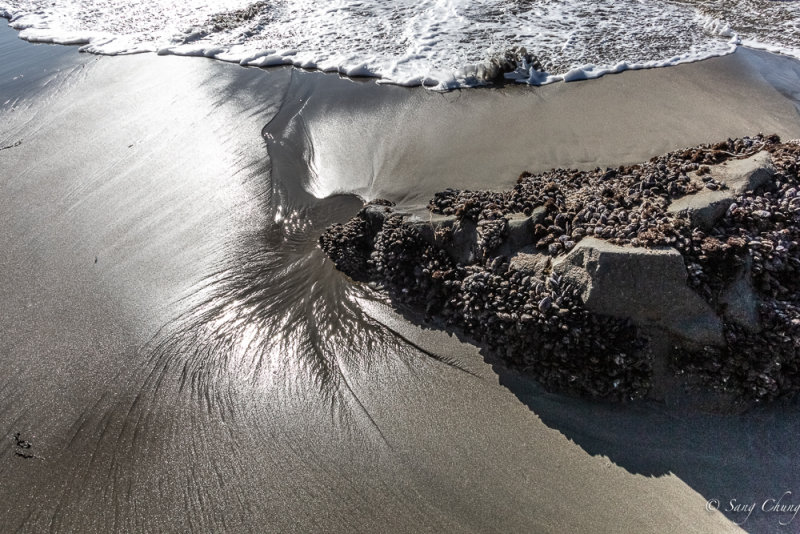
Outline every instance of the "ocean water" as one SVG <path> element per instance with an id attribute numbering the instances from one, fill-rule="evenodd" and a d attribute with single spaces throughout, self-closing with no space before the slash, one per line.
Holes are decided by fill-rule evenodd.
<path id="1" fill-rule="evenodd" d="M 603 0 L 591 2 L 576 0 L 341 0 L 321 2 L 309 0 L 138 0 L 0 0 L 0 12 L 29 41 L 82 45 L 84 51 L 103 54 L 154 52 L 161 54 L 199 55 L 256 66 L 287 64 L 356 76 L 376 76 L 389 83 L 430 86 L 440 89 L 480 85 L 499 76 L 532 84 L 597 77 L 610 72 L 676 64 L 730 53 L 740 44 L 800 57 L 800 2 L 795 0 Z"/>

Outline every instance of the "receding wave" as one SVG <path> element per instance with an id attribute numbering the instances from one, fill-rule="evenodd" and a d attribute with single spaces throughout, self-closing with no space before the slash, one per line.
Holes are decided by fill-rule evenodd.
<path id="1" fill-rule="evenodd" d="M 480 3 L 463 0 L 380 0 L 317 2 L 309 0 L 223 0 L 178 2 L 174 0 L 100 0 L 87 9 L 77 0 L 0 0 L 0 12 L 30 41 L 82 45 L 84 51 L 106 54 L 151 53 L 206 56 L 253 66 L 292 65 L 357 76 L 375 76 L 400 85 L 424 85 L 442 89 L 479 85 L 501 78 L 533 84 L 597 77 L 610 72 L 670 65 L 731 53 L 739 43 L 800 57 L 800 2 L 769 0 L 700 1 L 696 0 L 602 0 L 598 3 L 573 0 L 488 0 Z"/>

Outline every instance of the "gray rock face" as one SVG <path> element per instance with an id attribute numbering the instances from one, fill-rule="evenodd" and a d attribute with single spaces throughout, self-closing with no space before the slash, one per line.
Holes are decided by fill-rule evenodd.
<path id="1" fill-rule="evenodd" d="M 451 229 L 456 222 L 456 218 L 452 216 L 431 215 L 427 221 L 416 216 L 407 219 L 407 222 L 417 228 L 424 240 L 428 243 L 435 246 L 442 246 L 442 240 L 439 236 L 442 229 L 446 228 Z"/>
<path id="2" fill-rule="evenodd" d="M 535 253 L 531 248 L 526 251 L 521 251 L 513 255 L 509 261 L 509 269 L 517 271 L 521 271 L 532 274 L 540 274 L 549 269 L 551 262 L 551 257 L 544 254 Z"/>
<path id="3" fill-rule="evenodd" d="M 720 302 L 725 305 L 724 317 L 728 321 L 742 327 L 751 332 L 759 332 L 761 328 L 759 310 L 759 300 L 751 283 L 751 264 L 749 260 L 731 284 L 725 290 L 720 297 Z"/>
<path id="4" fill-rule="evenodd" d="M 396 213 L 392 208 L 382 205 L 367 205 L 364 210 L 365 217 L 371 228 L 380 228 L 383 224 L 386 218 Z"/>
<path id="5" fill-rule="evenodd" d="M 691 224 L 707 231 L 713 227 L 717 221 L 721 219 L 735 199 L 735 195 L 729 190 L 714 191 L 705 189 L 694 194 L 685 196 L 672 202 L 668 208 L 668 212 L 675 213 L 686 212 L 691 220 Z"/>
<path id="6" fill-rule="evenodd" d="M 711 177 L 727 186 L 727 189 L 714 191 L 708 189 L 704 189 L 694 194 L 685 196 L 672 202 L 668 208 L 669 212 L 675 213 L 686 212 L 689 216 L 692 224 L 706 231 L 712 228 L 724 215 L 737 196 L 745 192 L 756 188 L 764 184 L 773 176 L 774 172 L 770 154 L 765 150 L 745 159 L 728 161 L 722 164 L 711 167 Z"/>
<path id="7" fill-rule="evenodd" d="M 581 289 L 583 300 L 588 310 L 595 313 L 617 317 L 630 317 L 635 324 L 642 327 L 656 327 L 691 342 L 703 345 L 724 346 L 723 324 L 707 303 L 686 285 L 687 275 L 682 256 L 672 248 L 647 249 L 616 246 L 594 238 L 584 238 L 570 253 L 553 261 L 553 271 Z"/>
<path id="8" fill-rule="evenodd" d="M 459 220 L 453 216 L 442 216 L 432 215 L 429 220 L 407 220 L 419 230 L 426 242 L 442 248 L 453 260 L 464 265 L 469 265 L 475 262 L 477 245 L 477 225 L 468 219 Z"/>
<path id="9" fill-rule="evenodd" d="M 535 220 L 533 216 L 527 217 L 521 214 L 514 214 L 508 218 L 508 234 L 506 240 L 506 244 L 510 250 L 518 250 L 533 243 Z"/>
<path id="10" fill-rule="evenodd" d="M 530 216 L 519 213 L 511 214 L 507 217 L 508 221 L 507 236 L 502 246 L 498 251 L 499 254 L 506 256 L 512 256 L 518 251 L 534 244 L 534 228 L 537 222 L 541 222 L 546 214 L 546 209 L 541 206 L 533 210 Z"/>
<path id="11" fill-rule="evenodd" d="M 427 220 L 416 217 L 408 218 L 407 222 L 417 227 L 423 238 L 430 244 L 444 249 L 452 259 L 464 265 L 474 264 L 477 259 L 479 235 L 478 226 L 469 219 L 458 220 L 455 216 L 447 216 L 431 214 Z M 538 207 L 528 216 L 521 213 L 514 213 L 507 216 L 507 231 L 502 241 L 502 245 L 496 250 L 497 254 L 509 257 L 514 255 L 518 251 L 525 249 L 534 244 L 534 226 L 544 218 L 547 210 L 543 207 Z M 382 205 L 375 208 L 368 215 L 375 218 L 385 217 Z"/>
<path id="12" fill-rule="evenodd" d="M 711 168 L 711 176 L 717 180 L 726 184 L 731 192 L 737 195 L 741 194 L 749 190 L 753 190 L 763 185 L 769 181 L 775 172 L 770 153 L 766 151 L 762 151 L 748 158 L 739 160 L 730 160 Z"/>
<path id="13" fill-rule="evenodd" d="M 452 225 L 452 235 L 451 242 L 443 248 L 455 261 L 466 265 L 474 263 L 476 258 L 477 228 L 476 224 L 468 219 L 464 219 L 457 221 Z"/>

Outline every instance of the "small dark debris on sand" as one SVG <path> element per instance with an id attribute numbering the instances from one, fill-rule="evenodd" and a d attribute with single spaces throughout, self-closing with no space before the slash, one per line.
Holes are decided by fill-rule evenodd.
<path id="1" fill-rule="evenodd" d="M 12 441 L 14 441 L 15 449 L 14 451 L 16 456 L 26 459 L 38 458 L 31 451 L 32 446 L 31 446 L 30 442 L 21 438 L 21 432 L 16 432 L 12 437 Z"/>
<path id="2" fill-rule="evenodd" d="M 741 402 L 763 402 L 793 396 L 800 388 L 800 181 L 800 142 L 781 143 L 779 137 L 759 135 L 671 152 L 642 164 L 587 171 L 556 169 L 540 174 L 523 173 L 511 192 L 443 190 L 430 201 L 428 221 L 400 211 L 387 201 L 370 202 L 350 221 L 330 227 L 320 238 L 321 247 L 340 269 L 355 280 L 373 283 L 396 301 L 423 311 L 428 318 L 460 329 L 486 345 L 507 364 L 527 372 L 550 389 L 621 401 L 650 396 L 667 380 L 720 393 Z M 615 309 L 613 297 L 599 302 L 597 284 L 627 278 L 602 272 L 605 257 L 616 270 L 633 250 L 637 267 L 647 269 L 648 251 L 661 258 L 647 278 L 657 285 L 664 256 L 683 258 L 677 288 L 656 287 L 652 298 L 680 298 L 708 309 L 701 326 L 680 316 L 681 305 L 669 305 L 662 318 L 633 310 Z M 630 287 L 612 287 L 609 294 L 629 295 L 619 301 L 631 303 Z M 636 280 L 638 292 L 650 282 Z"/>
<path id="3" fill-rule="evenodd" d="M 0 151 L 18 147 L 22 145 L 22 140 L 19 140 L 14 143 L 13 144 L 0 147 Z"/>

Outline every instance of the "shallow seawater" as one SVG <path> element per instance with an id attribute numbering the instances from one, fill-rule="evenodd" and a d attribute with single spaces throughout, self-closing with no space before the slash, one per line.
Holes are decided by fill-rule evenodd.
<path id="1" fill-rule="evenodd" d="M 800 1 L 738 0 L 733 2 L 686 0 L 634 0 L 590 2 L 574 0 L 491 0 L 479 3 L 462 0 L 381 0 L 318 2 L 307 0 L 216 0 L 212 2 L 193 2 L 102 0 L 87 8 L 77 0 L 1 0 L 0 9 L 28 40 L 83 45 L 83 50 L 107 54 L 151 52 L 206 56 L 258 66 L 289 64 L 358 76 L 377 76 L 389 82 L 407 85 L 429 85 L 442 89 L 483 84 L 497 73 L 488 62 L 513 50 L 514 64 L 503 67 L 508 79 L 536 84 L 559 80 L 594 78 L 609 72 L 675 64 L 729 53 L 740 43 L 800 57 Z"/>

